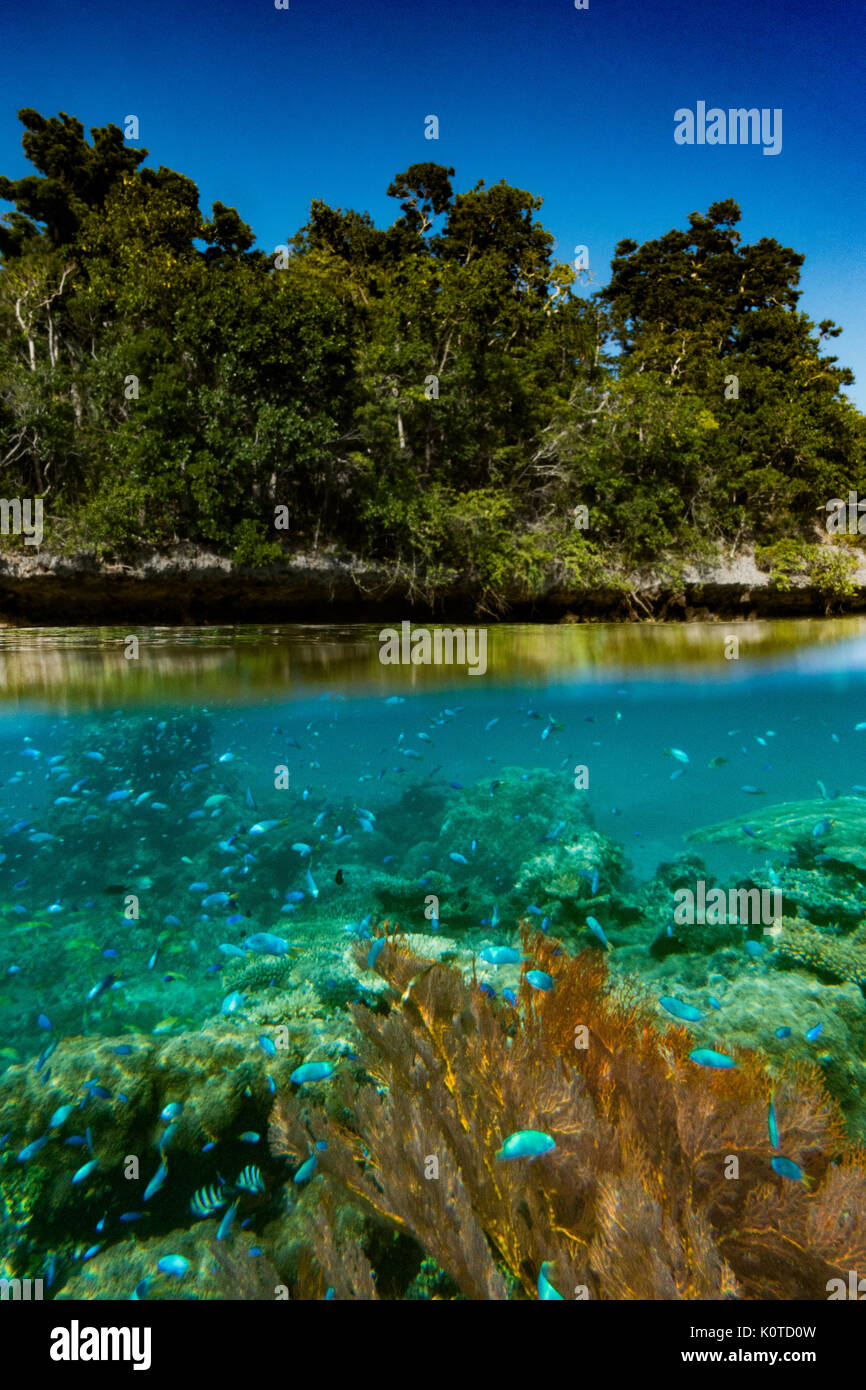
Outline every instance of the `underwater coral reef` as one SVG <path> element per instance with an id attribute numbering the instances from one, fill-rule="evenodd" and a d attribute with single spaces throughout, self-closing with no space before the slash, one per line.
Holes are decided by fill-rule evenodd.
<path id="1" fill-rule="evenodd" d="M 381 768 L 342 733 L 341 710 L 312 715 L 297 740 L 280 724 L 250 728 L 203 710 L 126 714 L 119 727 L 94 717 L 46 726 L 21 739 L 7 786 L 0 914 L 0 1276 L 43 1279 L 47 1296 L 63 1300 L 378 1299 L 788 1300 L 825 1298 L 828 1281 L 865 1263 L 863 1145 L 866 1134 L 866 894 L 860 879 L 865 800 L 858 793 L 765 803 L 748 783 L 750 815 L 700 826 L 695 810 L 720 801 L 692 791 L 672 830 L 644 845 L 645 818 L 620 832 L 621 812 L 578 790 L 558 747 L 567 726 L 524 704 L 509 725 L 448 705 L 407 743 L 401 702 L 388 699 L 378 717 L 397 763 Z M 722 757 L 695 768 L 687 753 L 651 738 L 671 798 L 700 777 L 712 788 Z M 752 902 L 775 905 L 769 923 L 738 912 Z M 611 767 L 637 760 L 633 734 Z M 460 753 L 460 777 L 448 765 L 448 739 Z M 682 897 L 701 904 L 697 917 L 679 912 Z"/>
<path id="2" fill-rule="evenodd" d="M 272 1153 L 296 1156 L 299 1146 L 319 1144 L 318 1168 L 334 1209 L 347 1196 L 375 1221 L 409 1235 L 466 1298 L 487 1299 L 540 1296 L 547 1285 L 564 1297 L 616 1299 L 821 1298 L 828 1280 L 866 1261 L 866 1153 L 844 1138 L 844 1127 L 816 1066 L 798 1064 L 770 1077 L 761 1058 L 744 1052 L 716 1070 L 682 1027 L 658 1034 L 651 1005 L 639 992 L 613 988 L 602 956 L 587 951 L 574 958 L 523 925 L 524 954 L 553 983 L 539 992 L 525 978 L 515 1005 L 493 1001 L 450 966 L 424 962 L 391 939 L 375 964 L 391 988 L 386 1014 L 356 1008 L 360 1061 L 376 1084 L 358 1089 L 347 1080 L 326 1106 L 286 1093 L 276 1099 L 269 1137 Z M 341 1297 L 369 1297 L 374 1275 L 356 1230 L 340 1239 L 318 1219 L 308 1225 L 316 1259 L 302 1270 L 302 1295 L 320 1298 L 328 1285 Z"/>

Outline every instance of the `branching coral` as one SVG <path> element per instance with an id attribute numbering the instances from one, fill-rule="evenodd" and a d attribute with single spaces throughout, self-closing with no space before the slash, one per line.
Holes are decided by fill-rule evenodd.
<path id="1" fill-rule="evenodd" d="M 866 942 L 862 938 L 862 929 L 847 938 L 832 936 L 820 930 L 804 919 L 783 917 L 777 940 L 778 953 L 784 959 L 809 968 L 833 980 L 855 982 L 866 994 Z"/>
<path id="2" fill-rule="evenodd" d="M 774 1173 L 766 1119 L 771 1083 L 759 1058 L 744 1053 L 732 1070 L 710 1071 L 688 1058 L 692 1042 L 684 1028 L 657 1032 L 651 1005 L 637 993 L 608 990 L 605 963 L 597 951 L 571 958 L 523 927 L 524 948 L 533 965 L 554 977 L 554 988 L 540 994 L 524 982 L 517 1010 L 493 1003 L 446 965 L 424 963 L 389 941 L 376 963 L 394 993 L 387 1015 L 356 1009 L 360 1061 L 375 1084 L 356 1087 L 346 1078 L 325 1108 L 302 1111 L 297 1100 L 284 1094 L 276 1102 L 271 1145 L 279 1152 L 302 1132 L 328 1142 L 318 1161 L 327 1191 L 411 1235 L 470 1299 L 505 1299 L 516 1289 L 534 1297 L 540 1264 L 562 1296 L 609 1299 L 826 1298 L 826 1280 L 866 1264 L 866 1158 L 846 1148 L 840 1120 L 815 1068 L 802 1066 L 773 1083 L 782 1154 L 799 1164 L 807 1181 L 791 1181 Z M 534 1160 L 495 1157 L 508 1134 L 535 1129 L 554 1137 L 556 1148 Z M 312 1234 L 316 1258 L 329 1284 L 336 1285 L 339 1254 L 329 1222 L 327 1239 L 321 1225 Z"/>

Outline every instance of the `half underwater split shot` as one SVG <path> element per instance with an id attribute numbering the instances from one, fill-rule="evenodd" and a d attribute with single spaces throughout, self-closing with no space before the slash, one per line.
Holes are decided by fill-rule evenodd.
<path id="1" fill-rule="evenodd" d="M 746 624 L 498 626 L 474 630 L 486 665 L 387 664 L 385 629 L 356 626 L 121 631 L 6 629 L 0 638 L 3 684 L 0 712 L 0 1276 L 37 1283 L 45 1300 L 824 1300 L 850 1297 L 866 1254 L 866 619 Z"/>

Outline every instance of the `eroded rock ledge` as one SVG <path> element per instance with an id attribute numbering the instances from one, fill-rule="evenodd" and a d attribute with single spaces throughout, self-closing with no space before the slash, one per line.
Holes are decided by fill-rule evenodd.
<path id="1" fill-rule="evenodd" d="M 686 566 L 681 580 L 673 581 L 650 569 L 630 574 L 625 588 L 612 584 L 583 590 L 554 577 L 531 598 L 515 587 L 502 610 L 481 602 L 478 588 L 458 573 L 432 590 L 385 567 L 329 552 L 297 553 L 289 561 L 263 569 L 239 568 L 226 558 L 192 546 L 181 545 L 169 551 L 144 551 L 132 562 L 101 561 L 91 555 L 0 554 L 0 622 L 8 624 L 60 625 L 125 622 L 164 624 L 227 624 L 244 622 L 369 621 L 412 618 L 568 621 L 744 619 L 825 615 L 829 599 L 806 581 L 794 581 L 786 591 L 776 587 L 748 554 L 699 566 Z M 866 612 L 866 560 L 856 573 L 856 595 L 832 606 L 835 611 Z"/>

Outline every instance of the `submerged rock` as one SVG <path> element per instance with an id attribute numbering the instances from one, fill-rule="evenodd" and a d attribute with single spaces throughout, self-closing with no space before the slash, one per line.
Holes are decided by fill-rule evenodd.
<path id="1" fill-rule="evenodd" d="M 837 797 L 832 803 L 822 799 L 814 799 L 770 805 L 750 814 L 696 829 L 687 837 L 691 842 L 736 842 L 759 851 L 780 850 L 792 853 L 795 862 L 809 863 L 819 856 L 866 869 L 866 797 Z"/>

